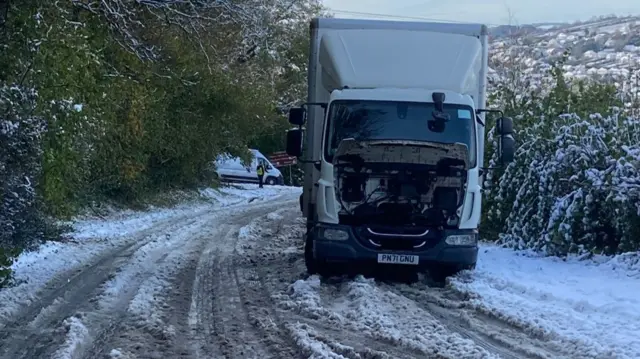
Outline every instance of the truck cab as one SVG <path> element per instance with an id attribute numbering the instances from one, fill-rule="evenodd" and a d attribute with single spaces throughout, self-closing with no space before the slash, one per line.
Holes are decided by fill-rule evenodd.
<path id="1" fill-rule="evenodd" d="M 366 263 L 390 266 L 411 266 L 417 269 L 428 268 L 431 273 L 446 277 L 462 269 L 475 268 L 478 251 L 478 228 L 481 212 L 482 165 L 484 160 L 485 107 L 488 49 L 485 25 L 418 23 L 348 19 L 313 19 L 311 26 L 311 44 L 309 64 L 309 97 L 304 107 L 291 109 L 289 121 L 298 127 L 287 133 L 287 153 L 303 157 L 305 176 L 301 206 L 307 218 L 307 232 L 305 238 L 305 262 L 310 273 L 328 274 L 334 269 L 346 266 L 353 270 Z M 511 119 L 499 118 L 497 126 L 504 163 L 512 160 L 514 145 Z"/>

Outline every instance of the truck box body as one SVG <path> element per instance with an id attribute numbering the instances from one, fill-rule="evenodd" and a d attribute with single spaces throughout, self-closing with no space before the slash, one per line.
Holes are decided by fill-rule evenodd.
<path id="1" fill-rule="evenodd" d="M 477 109 L 484 109 L 486 104 L 486 83 L 488 63 L 488 33 L 486 25 L 348 19 L 316 18 L 311 23 L 310 53 L 308 71 L 308 103 L 328 103 L 333 89 L 418 89 L 445 90 L 472 96 Z M 325 111 L 316 105 L 308 108 L 306 148 L 306 158 L 320 162 Z M 308 210 L 315 205 L 317 183 L 320 178 L 320 171 L 312 164 L 306 164 L 303 194 L 303 213 L 310 217 L 315 215 Z M 479 163 L 483 163 L 484 143 L 484 130 L 482 126 L 478 134 Z"/>
<path id="2" fill-rule="evenodd" d="M 319 60 L 322 83 L 316 87 L 316 91 L 328 91 L 345 88 L 358 89 L 385 88 L 415 88 L 448 90 L 460 93 L 468 94 L 477 99 L 481 91 L 480 82 L 482 63 L 482 48 L 479 39 L 465 35 L 419 31 L 387 30 L 348 30 L 328 32 L 320 39 Z M 415 44 L 426 43 L 422 47 Z"/>

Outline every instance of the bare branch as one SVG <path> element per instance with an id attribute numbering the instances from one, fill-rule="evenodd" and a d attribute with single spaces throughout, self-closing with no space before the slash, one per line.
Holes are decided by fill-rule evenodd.
<path id="1" fill-rule="evenodd" d="M 239 41 L 235 55 L 229 54 L 241 63 L 253 57 L 261 50 L 269 48 L 277 28 L 286 28 L 286 21 L 295 21 L 309 12 L 309 7 L 318 6 L 318 0 L 71 0 L 72 4 L 103 18 L 114 33 L 119 44 L 128 51 L 132 52 L 142 60 L 156 60 L 160 55 L 159 49 L 147 43 L 140 38 L 140 31 L 161 24 L 176 27 L 188 35 L 189 39 L 205 54 L 209 68 L 212 64 L 207 50 L 217 51 L 215 47 L 205 41 L 204 37 L 222 29 Z M 224 38 L 225 34 L 219 34 Z"/>

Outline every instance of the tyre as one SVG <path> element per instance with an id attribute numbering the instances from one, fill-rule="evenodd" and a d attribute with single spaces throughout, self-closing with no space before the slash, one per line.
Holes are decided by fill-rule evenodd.
<path id="1" fill-rule="evenodd" d="M 305 237 L 304 256 L 305 264 L 308 274 L 313 275 L 317 273 L 317 267 L 313 252 L 313 240 L 311 236 L 307 233 Z"/>
<path id="2" fill-rule="evenodd" d="M 331 275 L 329 268 L 325 262 L 321 260 L 320 261 L 314 258 L 313 247 L 313 237 L 306 234 L 305 237 L 304 258 L 307 271 L 309 275 L 319 274 L 321 276 L 326 277 L 330 277 Z"/>
<path id="3" fill-rule="evenodd" d="M 270 185 L 274 185 L 278 182 L 277 181 L 275 177 L 267 177 L 267 180 L 266 178 L 265 184 Z"/>

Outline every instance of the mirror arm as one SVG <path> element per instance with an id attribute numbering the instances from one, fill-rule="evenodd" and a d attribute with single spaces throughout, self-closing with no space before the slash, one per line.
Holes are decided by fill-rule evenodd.
<path id="1" fill-rule="evenodd" d="M 327 109 L 328 105 L 328 103 L 320 102 L 309 102 L 305 103 L 300 107 L 305 108 L 309 106 L 319 106 L 325 110 Z"/>
<path id="2" fill-rule="evenodd" d="M 476 114 L 487 113 L 497 113 L 501 116 L 499 117 L 504 117 L 504 113 L 502 110 L 488 109 L 478 109 L 477 111 L 476 109 Z"/>
<path id="3" fill-rule="evenodd" d="M 501 166 L 495 167 L 482 167 L 481 170 L 483 173 L 481 174 L 485 174 L 485 172 L 487 172 L 491 170 L 495 170 L 502 169 L 506 167 L 508 167 L 503 164 Z"/>
<path id="4" fill-rule="evenodd" d="M 476 111 L 476 122 L 477 122 L 484 127 L 486 127 L 486 121 L 482 121 L 477 115 L 484 113 L 496 113 L 500 115 L 500 117 L 504 117 L 504 113 L 502 110 L 486 109 L 479 109 L 477 110 Z"/>

